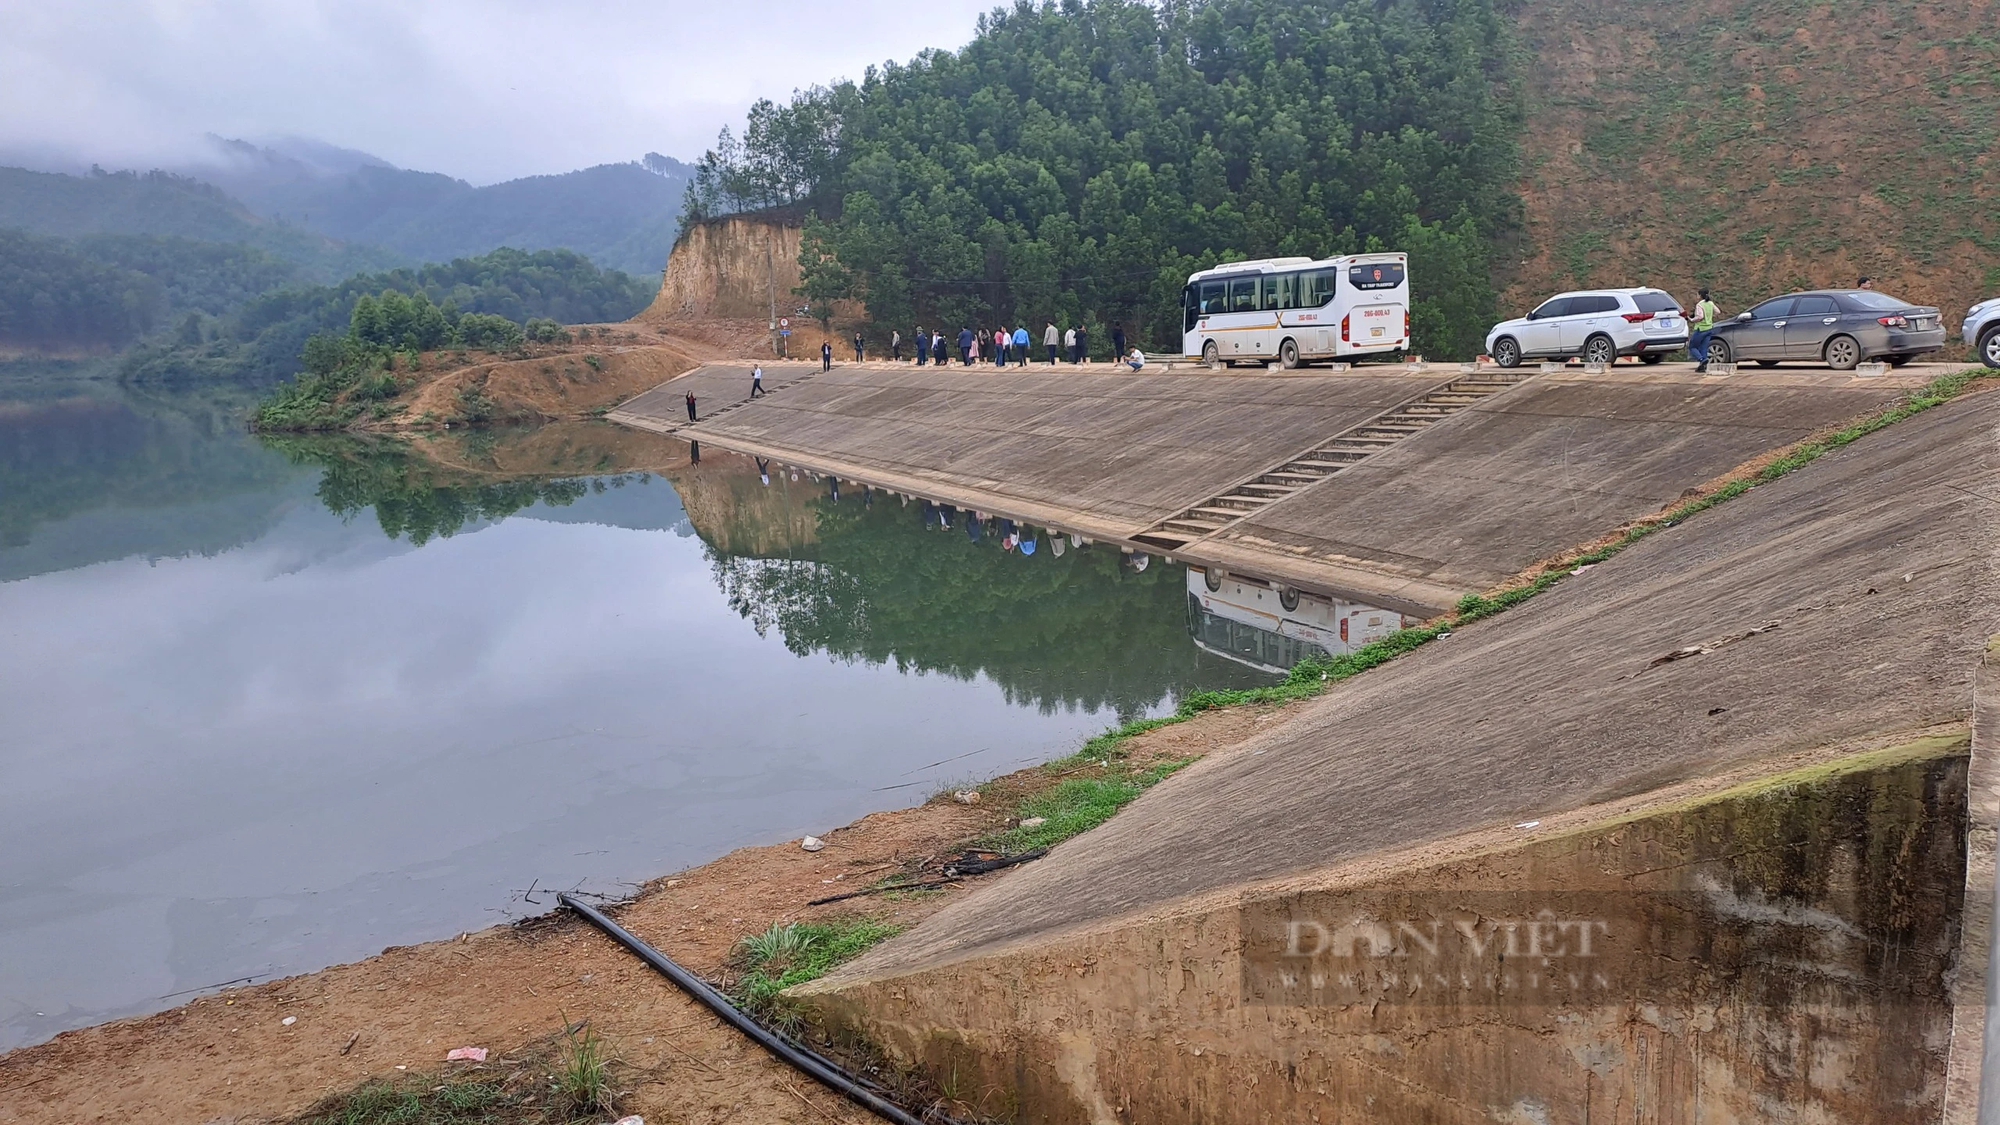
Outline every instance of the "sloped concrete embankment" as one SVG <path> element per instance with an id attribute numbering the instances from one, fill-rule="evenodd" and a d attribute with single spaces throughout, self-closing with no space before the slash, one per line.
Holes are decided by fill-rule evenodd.
<path id="1" fill-rule="evenodd" d="M 1981 395 L 1927 412 L 1645 542 L 1529 604 L 1338 687 L 1294 723 L 1177 774 L 1109 823 L 810 987 L 803 998 L 827 1023 L 864 1036 L 1016 1120 L 1478 1120 L 1936 1120 L 1941 1112 L 1954 1031 L 1948 973 L 1984 959 L 1958 939 L 1965 873 L 1964 752 L 1984 646 L 2000 615 L 2000 505 L 1967 487 L 2000 469 L 2000 396 Z M 1355 949 L 1355 920 L 1447 938 L 1468 920 L 1487 943 L 1445 969 L 1569 973 L 1550 945 L 1526 946 L 1528 921 L 1602 921 L 1607 985 L 1545 991 L 1539 1004 L 1473 991 L 1413 993 L 1394 956 L 1374 993 L 1272 992 L 1284 964 L 1289 922 L 1312 920 Z"/>
<path id="2" fill-rule="evenodd" d="M 1711 380 L 1690 374 L 1622 372 L 1588 377 L 1539 377 L 1500 393 L 1268 507 L 1233 527 L 1172 552 L 1180 558 L 1420 615 L 1435 614 L 1562 550 L 1644 517 L 1736 468 L 1836 424 L 1880 408 L 1923 380 L 1784 373 Z M 1450 377 L 1392 369 L 1244 376 L 1056 371 L 861 367 L 838 370 L 681 431 L 686 437 L 901 491 L 1119 543 L 1439 386 Z M 653 409 L 669 425 L 680 404 L 663 401 Z"/>

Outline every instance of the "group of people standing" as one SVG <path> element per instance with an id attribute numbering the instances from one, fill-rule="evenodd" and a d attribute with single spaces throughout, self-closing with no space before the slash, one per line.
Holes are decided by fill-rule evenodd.
<path id="1" fill-rule="evenodd" d="M 1003 325 L 989 332 L 968 326 L 961 328 L 954 339 L 947 337 L 943 330 L 917 327 L 913 335 L 913 357 L 917 367 L 929 364 L 944 366 L 950 362 L 950 350 L 955 344 L 959 364 L 968 367 L 987 361 L 998 367 L 1028 365 L 1034 349 L 1034 336 L 1024 324 L 1010 330 Z M 1046 363 L 1052 366 L 1065 361 L 1073 365 L 1088 363 L 1090 358 L 1087 330 L 1078 326 L 1061 330 L 1051 321 L 1040 334 Z M 1115 351 L 1122 360 L 1125 352 L 1125 334 L 1122 327 L 1114 327 L 1111 334 Z M 892 357 L 899 362 L 903 357 L 903 339 L 899 331 L 892 334 Z"/>

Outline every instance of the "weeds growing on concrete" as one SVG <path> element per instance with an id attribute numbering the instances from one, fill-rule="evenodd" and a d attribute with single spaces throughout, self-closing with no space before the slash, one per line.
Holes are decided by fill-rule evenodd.
<path id="1" fill-rule="evenodd" d="M 776 996 L 785 989 L 820 977 L 832 969 L 900 931 L 898 927 L 862 917 L 818 922 L 779 923 L 760 934 L 742 940 L 735 950 L 735 960 L 744 972 L 732 990 L 739 1005 L 755 1014 L 769 1014 Z"/>

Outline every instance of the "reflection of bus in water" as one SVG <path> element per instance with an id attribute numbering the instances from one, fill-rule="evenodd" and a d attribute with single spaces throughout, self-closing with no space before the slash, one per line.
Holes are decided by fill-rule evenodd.
<path id="1" fill-rule="evenodd" d="M 1190 565 L 1187 571 L 1190 634 L 1199 648 L 1267 672 L 1284 673 L 1304 658 L 1346 654 L 1399 631 L 1404 623 L 1400 613 L 1311 594 L 1214 569 L 1205 572 Z"/>
<path id="2" fill-rule="evenodd" d="M 1183 294 L 1184 355 L 1214 366 L 1241 361 L 1264 363 L 1275 358 L 1285 369 L 1322 359 L 1355 359 L 1407 349 L 1410 338 L 1410 295 L 1407 254 L 1377 253 L 1322 260 L 1294 257 L 1230 263 L 1192 274 Z"/>

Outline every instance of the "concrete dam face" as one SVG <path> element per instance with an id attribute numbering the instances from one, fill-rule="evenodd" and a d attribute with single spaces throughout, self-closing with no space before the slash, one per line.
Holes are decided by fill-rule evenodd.
<path id="1" fill-rule="evenodd" d="M 1292 721 L 1189 766 L 1111 820 L 794 994 L 823 1028 L 867 1042 L 997 1118 L 1023 1122 L 1896 1122 L 1969 1121 L 1977 1098 L 1993 898 L 1995 665 L 2000 507 L 1967 488 L 2000 470 L 2000 397 L 1977 394 L 1896 425 L 1638 545 L 1518 609 L 1336 687 Z"/>

